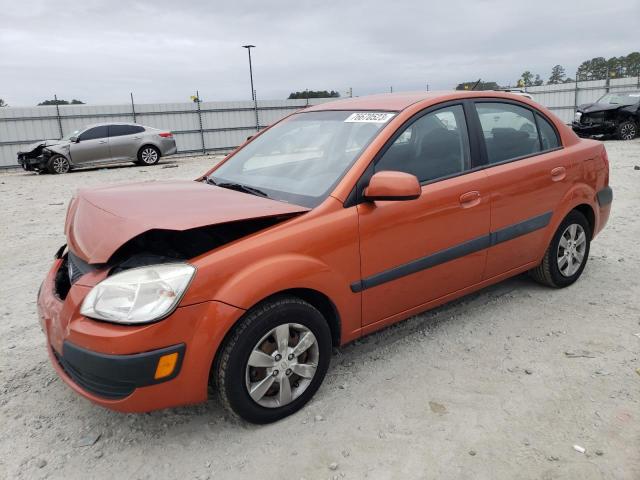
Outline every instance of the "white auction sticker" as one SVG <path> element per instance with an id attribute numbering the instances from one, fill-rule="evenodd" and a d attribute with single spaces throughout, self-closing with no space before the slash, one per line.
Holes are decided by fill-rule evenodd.
<path id="1" fill-rule="evenodd" d="M 394 113 L 378 112 L 358 112 L 350 115 L 344 122 L 372 123 L 385 123 L 389 120 L 395 115 Z"/>

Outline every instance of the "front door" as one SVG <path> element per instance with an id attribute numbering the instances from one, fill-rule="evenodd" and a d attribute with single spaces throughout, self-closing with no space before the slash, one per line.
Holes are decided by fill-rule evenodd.
<path id="1" fill-rule="evenodd" d="M 89 128 L 79 135 L 77 143 L 71 143 L 70 148 L 70 153 L 72 164 L 79 166 L 106 161 L 110 161 L 111 157 L 109 148 L 108 137 L 108 130 L 106 125 Z"/>
<path id="2" fill-rule="evenodd" d="M 431 108 L 396 133 L 384 154 L 376 160 L 374 171 L 395 170 L 415 174 L 422 184 L 422 196 L 416 200 L 367 202 L 358 204 L 361 257 L 361 281 L 351 286 L 354 291 L 362 291 L 363 325 L 372 324 L 479 282 L 485 266 L 490 224 L 490 207 L 487 193 L 487 178 L 484 171 L 471 171 L 476 145 L 470 145 L 463 104 L 454 104 L 438 108 Z"/>

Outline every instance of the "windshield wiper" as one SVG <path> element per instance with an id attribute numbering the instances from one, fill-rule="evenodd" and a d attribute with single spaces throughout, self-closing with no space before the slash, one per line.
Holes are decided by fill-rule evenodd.
<path id="1" fill-rule="evenodd" d="M 243 192 L 267 198 L 269 198 L 268 194 L 259 189 L 237 183 L 229 182 L 215 182 L 211 177 L 207 177 L 206 181 L 210 184 L 220 187 Z"/>

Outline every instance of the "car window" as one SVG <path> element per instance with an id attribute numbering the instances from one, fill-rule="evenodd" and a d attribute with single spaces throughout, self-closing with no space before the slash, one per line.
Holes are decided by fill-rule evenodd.
<path id="1" fill-rule="evenodd" d="M 401 171 L 415 175 L 420 182 L 430 181 L 462 172 L 470 168 L 469 142 L 463 107 L 459 105 L 455 105 L 432 112 L 421 117 L 408 126 L 397 138 L 375 165 L 375 171 L 390 170 Z"/>
<path id="2" fill-rule="evenodd" d="M 540 136 L 542 143 L 542 150 L 544 151 L 560 147 L 560 142 L 557 134 L 555 130 L 548 121 L 538 114 L 536 114 L 536 118 L 537 122 L 540 132 Z"/>
<path id="3" fill-rule="evenodd" d="M 540 151 L 540 145 L 533 112 L 523 107 L 506 103 L 478 102 L 476 106 L 485 140 L 489 164 L 496 163 L 530 155 Z"/>
<path id="4" fill-rule="evenodd" d="M 107 138 L 107 126 L 97 126 L 99 127 L 94 127 L 87 130 L 80 135 L 79 140 L 84 141 L 94 139 Z"/>
<path id="5" fill-rule="evenodd" d="M 143 132 L 144 128 L 139 126 L 131 125 L 109 125 L 109 136 L 112 137 L 135 134 Z"/>

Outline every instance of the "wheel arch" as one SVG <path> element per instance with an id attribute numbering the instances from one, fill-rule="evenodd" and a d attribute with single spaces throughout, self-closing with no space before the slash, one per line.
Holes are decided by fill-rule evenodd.
<path id="1" fill-rule="evenodd" d="M 581 203 L 573 208 L 571 211 L 576 210 L 583 214 L 586 218 L 589 224 L 592 236 L 594 234 L 596 225 L 596 221 L 595 212 L 592 206 L 586 203 Z"/>
<path id="2" fill-rule="evenodd" d="M 339 312 L 335 305 L 327 295 L 317 290 L 309 288 L 290 288 L 273 293 L 261 299 L 249 308 L 234 322 L 227 329 L 212 358 L 209 370 L 209 382 L 211 382 L 212 376 L 212 372 L 217 368 L 218 362 L 224 346 L 233 335 L 238 326 L 249 311 L 262 304 L 278 297 L 285 296 L 294 296 L 303 300 L 310 304 L 320 312 L 327 322 L 331 333 L 332 341 L 332 346 L 339 346 L 341 339 L 341 321 Z"/>
<path id="3" fill-rule="evenodd" d="M 162 156 L 162 152 L 160 148 L 158 146 L 151 142 L 146 142 L 141 145 L 137 151 L 136 158 L 139 159 L 141 153 L 144 148 L 149 147 L 153 147 L 158 153 L 158 157 L 161 158 Z"/>

